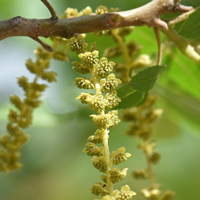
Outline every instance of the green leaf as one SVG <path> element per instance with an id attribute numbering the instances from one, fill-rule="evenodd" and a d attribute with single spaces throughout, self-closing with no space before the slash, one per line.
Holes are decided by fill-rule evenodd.
<path id="1" fill-rule="evenodd" d="M 175 47 L 170 49 L 172 50 L 171 54 L 164 57 L 163 63 L 167 63 L 168 67 L 164 74 L 160 77 L 159 84 L 160 84 L 169 88 L 169 89 L 173 88 L 180 92 L 181 91 L 190 95 L 199 100 L 200 100 L 200 80 L 199 65 L 198 65 L 180 53 L 180 51 Z"/>
<path id="2" fill-rule="evenodd" d="M 186 38 L 194 40 L 200 42 L 200 8 L 198 8 L 195 12 L 190 15 L 189 16 L 187 20 L 183 23 L 178 32 L 180 35 Z"/>
<path id="3" fill-rule="evenodd" d="M 121 101 L 117 107 L 115 108 L 120 109 L 124 109 L 129 108 L 134 106 L 138 106 L 146 97 L 146 93 L 140 92 L 137 91 L 133 89 L 130 85 L 126 84 L 124 85 L 117 90 L 118 97 L 122 100 Z"/>
<path id="4" fill-rule="evenodd" d="M 148 92 L 154 85 L 159 76 L 159 75 L 162 71 L 166 69 L 166 67 L 165 66 L 161 66 L 157 65 L 157 66 L 150 67 L 145 69 L 141 71 L 133 77 L 129 83 L 129 84 L 132 88 L 141 92 Z"/>

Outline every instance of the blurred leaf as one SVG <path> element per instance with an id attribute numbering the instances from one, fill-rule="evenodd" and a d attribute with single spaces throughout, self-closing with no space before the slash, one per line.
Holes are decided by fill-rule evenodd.
<path id="1" fill-rule="evenodd" d="M 183 23 L 178 32 L 180 35 L 189 39 L 190 39 L 200 42 L 200 8 L 198 8 L 195 12 L 190 15 L 187 20 Z"/>
<path id="2" fill-rule="evenodd" d="M 134 42 L 135 40 L 137 44 L 142 45 L 143 48 L 141 49 L 140 53 L 143 54 L 151 55 L 155 53 L 157 50 L 157 48 L 155 36 L 153 30 L 147 27 L 148 26 L 143 26 L 141 27 L 135 27 L 135 29 L 130 35 L 126 36 L 126 43 L 130 42 L 129 41 L 134 39 Z M 161 32 L 161 36 L 163 37 L 163 35 Z"/>
<path id="3" fill-rule="evenodd" d="M 163 63 L 167 64 L 168 65 L 167 69 L 159 81 L 163 86 L 167 86 L 171 88 L 175 86 L 176 86 L 177 90 L 182 91 L 200 100 L 200 73 L 200 69 L 198 65 L 180 53 L 177 48 L 171 48 L 171 53 L 164 58 Z"/>
<path id="4" fill-rule="evenodd" d="M 162 71 L 166 69 L 166 67 L 164 66 L 157 66 L 150 67 L 143 70 L 139 72 L 139 73 L 132 77 L 131 82 L 130 80 L 129 84 L 132 88 L 141 92 L 148 92 L 154 85 L 159 76 L 159 75 Z"/>
<path id="5" fill-rule="evenodd" d="M 126 84 L 124 85 L 117 90 L 118 95 L 121 99 L 122 100 L 118 106 L 115 108 L 119 109 L 123 109 L 128 108 L 135 106 L 139 106 L 137 105 L 140 104 L 146 97 L 146 93 L 142 92 L 139 92 L 133 89 L 130 85 Z"/>
<path id="6" fill-rule="evenodd" d="M 161 98 L 158 100 L 161 102 L 162 106 L 161 106 L 166 112 L 165 111 L 165 116 L 169 118 L 169 120 L 170 120 L 177 124 L 181 124 L 181 128 L 189 130 L 188 133 L 198 135 L 199 139 L 200 133 L 199 121 L 200 111 L 200 102 L 196 99 L 186 94 L 183 94 L 179 93 L 176 87 L 172 87 L 164 86 L 164 87 L 156 85 L 155 87 L 155 91 L 159 94 Z"/>

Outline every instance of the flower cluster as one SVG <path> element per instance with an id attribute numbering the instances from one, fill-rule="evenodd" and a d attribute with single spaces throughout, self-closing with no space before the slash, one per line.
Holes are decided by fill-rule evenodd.
<path id="1" fill-rule="evenodd" d="M 152 164 L 157 164 L 160 158 L 160 154 L 155 148 L 155 142 L 151 138 L 151 131 L 153 122 L 160 117 L 162 113 L 162 109 L 155 109 L 154 106 L 156 98 L 151 96 L 146 97 L 147 100 L 139 107 L 135 107 L 129 108 L 123 111 L 122 120 L 130 122 L 130 126 L 126 134 L 139 137 L 142 141 L 138 147 L 144 152 L 147 162 L 147 169 L 138 169 L 133 172 L 133 176 L 137 179 L 150 179 L 151 183 L 151 188 L 142 190 L 143 195 L 148 199 L 161 200 L 171 200 L 175 193 L 168 191 L 162 195 L 159 187 L 155 180 L 155 176 L 152 169 Z M 111 35 L 114 40 L 118 43 L 118 46 L 110 47 L 104 50 L 103 56 L 110 58 L 115 58 L 120 56 L 124 56 L 124 63 L 117 63 L 115 66 L 115 71 L 120 79 L 125 83 L 129 83 L 132 77 L 135 75 L 136 71 L 140 70 L 153 65 L 155 62 L 150 59 L 149 55 L 139 54 L 140 50 L 143 49 L 141 45 L 132 40 L 127 43 L 125 37 L 127 35 L 131 33 L 134 29 L 134 27 L 124 27 L 122 28 L 113 29 L 106 33 L 107 35 Z M 101 82 L 101 90 L 105 92 L 107 88 L 114 88 L 118 85 L 117 81 L 104 84 L 105 81 L 109 81 L 107 80 L 103 77 L 104 78 Z M 100 7 L 96 10 L 96 14 L 100 14 L 108 12 L 108 9 L 104 7 Z M 99 32 L 98 35 L 105 34 L 105 32 L 103 33 Z"/>
<path id="2" fill-rule="evenodd" d="M 54 42 L 53 46 L 54 52 L 49 52 L 45 50 L 40 46 L 34 52 L 37 58 L 35 62 L 30 59 L 26 60 L 26 66 L 29 71 L 35 75 L 35 79 L 31 82 L 24 76 L 17 78 L 19 86 L 23 89 L 25 96 L 23 100 L 16 95 L 10 96 L 10 102 L 16 107 L 9 110 L 7 129 L 9 135 L 3 135 L 0 139 L 0 171 L 6 172 L 13 170 L 18 169 L 23 165 L 19 162 L 20 154 L 20 150 L 23 144 L 28 140 L 28 136 L 25 132 L 24 129 L 29 127 L 31 125 L 33 116 L 32 115 L 34 109 L 38 107 L 42 103 L 39 99 L 42 93 L 46 89 L 47 85 L 38 83 L 38 79 L 42 79 L 48 82 L 56 82 L 56 73 L 48 70 L 51 58 L 64 61 L 68 61 L 67 51 L 56 47 L 60 44 L 65 42 L 64 39 L 56 38 L 52 38 Z"/>
<path id="3" fill-rule="evenodd" d="M 101 200 L 128 200 L 133 199 L 131 198 L 137 194 L 129 189 L 131 188 L 127 185 L 124 186 L 122 186 L 120 191 L 118 190 L 114 190 L 112 194 L 112 198 L 110 195 L 107 195 L 100 199 Z"/>
<path id="4" fill-rule="evenodd" d="M 79 13 L 77 9 L 69 8 L 66 9 L 64 14 L 61 15 L 61 18 L 70 18 L 79 17 L 83 15 L 90 15 L 92 12 L 91 6 L 90 8 L 89 6 L 87 7 L 80 12 Z"/>
<path id="5" fill-rule="evenodd" d="M 161 117 L 162 113 L 162 109 L 155 109 L 154 105 L 156 101 L 156 97 L 154 96 L 148 96 L 145 102 L 140 106 L 136 108 L 136 107 L 131 108 L 124 110 L 123 109 L 122 120 L 130 122 L 130 124 L 129 128 L 126 132 L 127 135 L 135 136 L 140 138 L 141 140 L 140 145 L 139 143 L 138 148 L 142 150 L 144 152 L 147 162 L 147 168 L 145 169 L 138 169 L 133 172 L 133 177 L 137 179 L 150 179 L 151 183 L 151 186 L 147 189 L 142 189 L 141 191 L 144 196 L 146 199 L 163 200 L 171 200 L 175 194 L 175 193 L 171 191 L 166 191 L 163 195 L 160 189 L 160 186 L 156 183 L 155 178 L 155 176 L 152 169 L 152 164 L 157 164 L 160 159 L 160 153 L 155 149 L 156 143 L 154 140 L 153 142 L 151 138 L 152 128 L 153 122 L 154 122 L 159 118 Z"/>
<path id="6" fill-rule="evenodd" d="M 128 186 L 124 186 L 121 191 L 115 190 L 114 192 L 112 185 L 122 180 L 126 176 L 128 168 L 125 168 L 121 170 L 112 165 L 117 165 L 127 160 L 127 158 L 131 156 L 129 153 L 125 153 L 125 148 L 123 147 L 114 152 L 110 155 L 108 143 L 109 133 L 108 129 L 117 125 L 120 121 L 118 115 L 118 110 L 111 110 L 118 105 L 121 100 L 117 95 L 116 89 L 121 82 L 121 80 L 116 78 L 112 71 L 115 64 L 114 62 L 110 61 L 105 57 L 98 59 L 99 53 L 93 43 L 89 51 L 86 50 L 87 44 L 81 34 L 77 38 L 73 37 L 68 42 L 67 47 L 77 54 L 80 59 L 80 62 L 73 62 L 73 69 L 81 74 L 91 73 L 91 78 L 79 77 L 73 82 L 80 88 L 85 89 L 95 89 L 95 94 L 83 92 L 77 98 L 84 104 L 88 105 L 90 109 L 97 113 L 90 116 L 98 129 L 94 134 L 89 137 L 83 152 L 92 157 L 91 161 L 92 161 L 94 167 L 104 174 L 99 177 L 103 182 L 98 182 L 93 185 L 91 189 L 92 194 L 103 196 L 103 199 L 116 199 L 120 200 L 125 199 L 131 199 L 134 194 Z"/>

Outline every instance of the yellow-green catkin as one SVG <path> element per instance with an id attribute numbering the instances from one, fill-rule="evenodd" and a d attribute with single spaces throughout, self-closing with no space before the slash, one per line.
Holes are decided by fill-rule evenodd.
<path id="1" fill-rule="evenodd" d="M 158 163 L 160 157 L 160 153 L 155 149 L 156 145 L 156 142 L 152 140 L 152 127 L 154 122 L 162 116 L 163 110 L 155 108 L 156 98 L 155 96 L 151 96 L 149 95 L 144 103 L 140 106 L 136 108 L 127 109 L 123 110 L 122 116 L 122 120 L 130 122 L 129 128 L 126 132 L 126 134 L 131 136 L 135 136 L 141 139 L 141 143 L 137 147 L 143 151 L 146 158 L 147 166 L 145 169 L 138 169 L 133 172 L 133 177 L 136 179 L 149 179 L 151 183 L 150 188 L 140 190 L 146 199 L 165 200 L 170 200 L 174 197 L 175 193 L 171 191 L 162 192 L 159 184 L 157 184 L 153 170 L 153 165 Z"/>
<path id="2" fill-rule="evenodd" d="M 160 187 L 156 182 L 155 177 L 153 170 L 152 165 L 158 163 L 160 157 L 160 153 L 155 149 L 156 143 L 152 140 L 152 136 L 151 131 L 154 121 L 160 117 L 163 111 L 154 107 L 156 100 L 155 96 L 148 95 L 146 100 L 144 104 L 137 108 L 135 107 L 129 108 L 123 111 L 121 119 L 125 121 L 129 121 L 130 123 L 129 129 L 126 132 L 128 135 L 140 137 L 141 141 L 139 148 L 144 152 L 147 164 L 147 169 L 138 169 L 133 172 L 133 176 L 137 179 L 148 179 L 152 182 L 148 189 L 142 189 L 142 193 L 146 199 L 163 200 L 171 200 L 175 194 L 175 193 L 171 191 L 161 192 Z M 128 83 L 135 74 L 136 72 L 145 68 L 150 67 L 154 65 L 155 61 L 151 61 L 149 55 L 143 54 L 139 54 L 142 46 L 131 40 L 128 43 L 124 37 L 134 31 L 134 27 L 126 27 L 124 28 L 114 29 L 109 31 L 103 34 L 111 35 L 114 40 L 118 43 L 118 46 L 106 48 L 103 55 L 104 56 L 111 59 L 121 56 L 125 57 L 123 63 L 117 63 L 115 66 L 115 70 L 116 74 L 124 83 Z M 108 9 L 104 7 L 99 7 L 96 11 L 97 14 L 108 12 Z M 104 33 L 98 34 L 100 35 Z"/>
<path id="3" fill-rule="evenodd" d="M 120 121 L 118 115 L 118 111 L 113 109 L 118 105 L 121 100 L 117 95 L 116 89 L 121 82 L 121 80 L 116 78 L 114 74 L 112 73 L 115 63 L 104 57 L 98 59 L 99 53 L 96 49 L 96 45 L 92 44 L 89 52 L 86 48 L 88 46 L 83 35 L 79 35 L 77 38 L 73 37 L 68 42 L 67 47 L 77 54 L 81 62 L 73 61 L 73 69 L 81 74 L 91 74 L 90 78 L 78 77 L 74 82 L 79 88 L 86 89 L 94 89 L 95 93 L 82 92 L 77 98 L 84 104 L 86 104 L 96 113 L 91 115 L 93 121 L 97 129 L 95 133 L 89 137 L 83 152 L 92 157 L 93 166 L 104 174 L 100 176 L 100 181 L 94 184 L 91 189 L 92 194 L 103 197 L 100 199 L 115 199 L 120 200 L 131 199 L 135 194 L 127 185 L 123 186 L 120 191 L 118 190 L 113 190 L 113 184 L 114 184 L 122 180 L 127 174 L 127 168 L 121 170 L 113 166 L 121 163 L 127 160 L 127 158 L 131 156 L 131 154 L 125 152 L 124 146 L 111 154 L 110 153 L 108 143 L 110 128 L 116 126 Z"/>
<path id="4" fill-rule="evenodd" d="M 21 99 L 19 96 L 15 95 L 10 96 L 10 101 L 14 108 L 10 109 L 8 117 L 7 130 L 9 134 L 3 135 L 0 139 L 0 171 L 6 172 L 18 169 L 23 165 L 19 162 L 20 154 L 20 150 L 24 143 L 28 141 L 28 136 L 24 129 L 28 128 L 32 124 L 33 113 L 34 109 L 38 107 L 41 103 L 40 99 L 39 99 L 42 94 L 42 92 L 46 89 L 47 85 L 45 84 L 38 83 L 38 79 L 42 79 L 48 82 L 56 82 L 56 73 L 48 70 L 51 58 L 66 61 L 68 60 L 67 51 L 56 47 L 63 42 L 62 39 L 54 38 L 54 43 L 52 47 L 54 50 L 54 52 L 49 52 L 45 50 L 40 46 L 34 52 L 36 56 L 36 60 L 35 62 L 31 59 L 26 60 L 26 66 L 29 71 L 35 75 L 34 81 L 30 81 L 24 76 L 17 78 L 18 84 L 24 91 L 25 99 Z"/>

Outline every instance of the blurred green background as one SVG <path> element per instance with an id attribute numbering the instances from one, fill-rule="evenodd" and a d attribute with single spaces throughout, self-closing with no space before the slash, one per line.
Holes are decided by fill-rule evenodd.
<path id="1" fill-rule="evenodd" d="M 71 64 L 52 61 L 51 69 L 58 73 L 57 83 L 51 84 L 43 96 L 43 105 L 35 111 L 33 124 L 27 131 L 30 135 L 30 140 L 22 149 L 21 161 L 23 165 L 21 170 L 5 174 L 0 173 L 0 200 L 87 200 L 96 198 L 88 190 L 94 183 L 99 181 L 99 172 L 93 167 L 89 157 L 82 152 L 88 137 L 93 134 L 96 129 L 89 115 L 92 113 L 88 108 L 75 99 L 81 91 L 72 83 L 78 75 L 71 68 Z M 160 97 L 156 106 L 164 109 L 163 117 L 154 125 L 154 137 L 157 141 L 157 147 L 163 157 L 154 168 L 157 181 L 161 184 L 163 190 L 171 189 L 177 193 L 175 200 L 200 200 L 200 194 L 200 124 L 200 67 L 181 55 L 176 48 L 172 48 L 174 57 L 166 56 L 164 62 L 169 65 L 167 71 L 161 75 L 158 83 L 153 91 Z M 17 94 L 23 97 L 23 91 L 18 87 L 16 77 L 24 75 L 31 79 L 34 77 L 25 69 L 25 60 L 30 57 L 34 59 L 33 50 L 39 45 L 27 37 L 15 37 L 0 41 L 0 136 L 6 132 L 7 113 L 10 106 L 9 101 L 9 95 Z M 123 134 L 127 127 L 127 123 L 122 122 L 116 127 L 111 129 L 109 144 L 111 152 L 123 146 L 133 155 L 128 161 L 120 165 L 121 170 L 124 166 L 129 168 L 128 176 L 114 187 L 119 189 L 122 185 L 127 184 L 139 194 L 133 199 L 140 200 L 144 199 L 139 192 L 141 188 L 146 188 L 150 185 L 148 181 L 136 181 L 130 176 L 133 170 L 145 166 L 144 155 L 137 149 L 138 139 L 128 137 Z M 50 14 L 40 0 L 0 0 L 0 21 L 17 16 L 21 16 L 29 18 L 48 18 Z M 119 7 L 122 11 L 134 8 L 149 2 L 148 0 L 122 0 L 98 1 L 86 0 L 82 1 L 74 0 L 49 0 L 59 15 L 68 7 L 82 9 L 89 5 L 94 9 L 100 5 L 105 5 L 109 7 Z M 154 56 L 157 48 L 152 29 L 145 27 L 140 27 L 127 37 L 127 41 L 133 39 L 145 47 L 141 52 Z M 95 41 L 101 53 L 106 47 L 117 45 L 110 37 L 98 37 L 90 33 L 87 38 L 88 43 Z M 183 0 L 182 3 L 186 5 L 199 6 L 199 0 Z M 71 53 L 70 59 L 76 59 Z"/>

